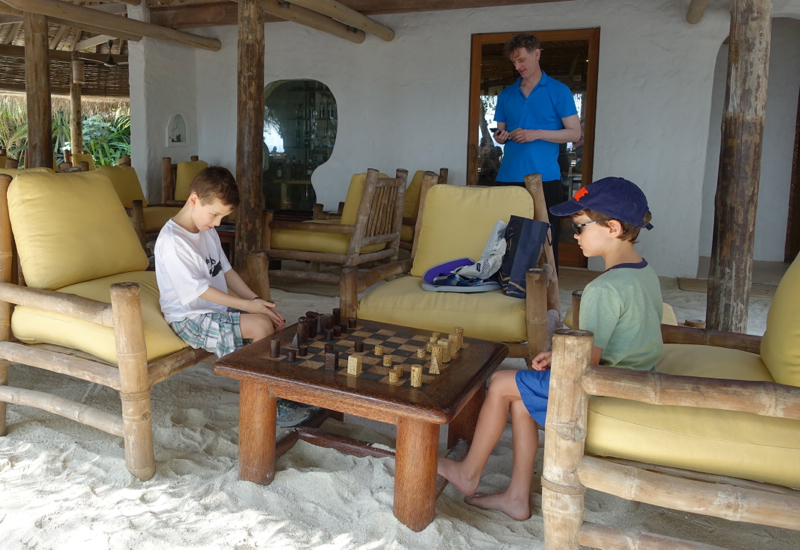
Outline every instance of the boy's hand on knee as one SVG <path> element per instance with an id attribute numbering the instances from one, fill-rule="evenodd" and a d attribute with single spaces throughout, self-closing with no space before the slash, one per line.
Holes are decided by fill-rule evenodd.
<path id="1" fill-rule="evenodd" d="M 247 302 L 247 307 L 242 309 L 248 312 L 262 314 L 268 317 L 276 328 L 279 328 L 285 326 L 285 320 L 278 312 L 274 310 L 275 304 L 259 298 L 257 298 Z"/>
<path id="2" fill-rule="evenodd" d="M 552 352 L 548 351 L 546 352 L 542 352 L 535 357 L 532 361 L 531 366 L 534 370 L 541 371 L 545 370 L 550 368 L 552 356 Z"/>

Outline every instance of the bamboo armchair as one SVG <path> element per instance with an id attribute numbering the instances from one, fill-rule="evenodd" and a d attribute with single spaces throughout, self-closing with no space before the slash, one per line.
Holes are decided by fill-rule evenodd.
<path id="1" fill-rule="evenodd" d="M 198 156 L 194 155 L 190 157 L 190 161 L 185 163 L 172 163 L 171 157 L 164 157 L 162 160 L 162 198 L 161 202 L 163 206 L 182 206 L 188 198 L 188 189 L 192 179 L 199 171 L 208 166 L 204 161 L 200 161 Z M 186 174 L 180 174 L 180 180 L 185 179 L 185 182 L 179 181 L 179 164 L 182 165 L 182 169 L 186 171 Z"/>
<path id="2" fill-rule="evenodd" d="M 447 246 L 454 243 L 444 233 L 456 234 L 469 226 L 479 225 L 485 229 L 477 241 L 470 243 L 472 251 L 466 256 L 478 258 L 493 224 L 504 215 L 506 220 L 515 208 L 527 209 L 534 219 L 547 222 L 548 216 L 539 173 L 525 176 L 527 195 L 518 188 L 490 188 L 475 186 L 438 186 L 441 180 L 434 172 L 426 172 L 421 191 L 414 240 L 410 258 L 386 265 L 359 279 L 356 269 L 346 268 L 342 270 L 342 315 L 436 331 L 448 331 L 457 325 L 463 325 L 471 337 L 505 342 L 509 349 L 509 357 L 532 357 L 548 348 L 547 313 L 550 308 L 560 312 L 560 301 L 551 245 L 546 243 L 536 269 L 529 270 L 526 276 L 527 291 L 525 300 L 505 296 L 499 291 L 475 294 L 434 293 L 421 289 L 421 275 L 431 266 L 466 255 L 463 250 L 455 252 Z M 456 221 L 460 229 L 450 230 L 441 226 L 430 229 L 425 224 L 446 215 L 446 211 L 458 213 L 461 219 Z M 481 199 L 493 196 L 507 197 L 494 204 L 491 216 L 485 213 L 487 205 L 472 196 L 483 192 L 490 193 Z M 357 294 L 377 282 L 402 275 L 411 275 L 383 285 L 358 301 Z M 438 198 L 434 206 L 429 206 L 429 194 L 435 186 L 438 195 L 454 195 L 445 199 Z M 469 319 L 483 316 L 494 321 L 479 321 L 473 324 Z M 502 323 L 514 326 L 501 328 L 490 325 Z M 440 210 L 425 210 L 439 205 Z M 505 323 L 504 318 L 515 319 Z"/>
<path id="3" fill-rule="evenodd" d="M 563 330 L 554 334 L 551 388 L 545 430 L 544 469 L 542 477 L 542 508 L 544 520 L 545 548 L 549 550 L 578 550 L 582 545 L 602 549 L 630 548 L 720 550 L 716 546 L 686 541 L 633 529 L 609 527 L 584 521 L 584 493 L 586 488 L 649 504 L 736 521 L 800 530 L 800 490 L 762 482 L 611 457 L 587 455 L 583 445 L 593 432 L 589 417 L 589 396 L 615 398 L 655 405 L 738 411 L 766 417 L 800 420 L 800 388 L 775 382 L 722 379 L 626 370 L 590 364 L 593 337 L 589 331 Z M 724 333 L 709 330 L 662 325 L 664 343 L 701 345 L 759 354 L 762 338 L 748 335 Z"/>
<path id="4" fill-rule="evenodd" d="M 103 256 L 97 269 L 113 270 L 119 259 L 110 257 L 119 249 L 125 266 L 121 272 L 88 281 L 69 281 L 63 291 L 26 287 L 21 267 L 26 261 L 20 242 L 15 243 L 11 222 L 12 206 L 8 197 L 11 178 L 0 174 L 0 343 L 0 435 L 6 435 L 6 403 L 42 409 L 123 438 L 126 468 L 138 479 L 145 481 L 153 477 L 155 468 L 151 423 L 150 387 L 211 356 L 207 351 L 188 348 L 165 329 L 170 329 L 160 314 L 154 273 L 134 270 L 146 268 L 147 262 L 122 207 L 102 174 L 91 172 L 87 174 L 49 174 L 50 183 L 65 189 L 60 197 L 69 196 L 68 215 L 77 211 L 90 213 L 102 207 L 103 212 L 92 222 L 96 237 L 90 250 L 75 241 L 74 234 L 66 237 L 64 243 L 46 243 L 49 250 L 68 249 L 67 256 L 78 250 L 76 264 L 85 265 L 83 259 L 95 254 L 97 245 L 105 239 Z M 9 366 L 20 363 L 110 387 L 120 392 L 123 414 L 117 415 L 47 393 L 9 386 Z M 77 338 L 92 340 L 99 334 L 113 334 L 116 350 L 104 360 L 83 350 L 54 344 L 64 339 L 64 335 L 23 336 L 12 323 L 12 314 L 16 323 L 19 315 L 28 315 L 28 330 L 47 332 L 40 328 L 52 319 L 63 333 L 65 325 L 79 326 L 67 338 L 76 337 L 75 332 L 92 332 L 89 337 L 78 333 Z M 113 219 L 108 235 L 103 234 L 98 225 Z M 110 303 L 91 298 L 87 295 L 110 295 Z M 131 260 L 125 256 L 132 250 L 142 257 Z M 48 343 L 24 343 L 16 338 L 23 338 Z M 19 185 L 31 185 L 29 179 Z M 80 295 L 79 286 L 87 296 Z"/>
<path id="5" fill-rule="evenodd" d="M 406 191 L 402 231 L 401 236 L 400 248 L 407 250 L 412 250 L 415 230 L 419 209 L 422 180 L 426 172 L 417 171 L 411 181 Z M 438 184 L 447 184 L 449 170 L 446 168 L 441 168 L 439 172 Z"/>

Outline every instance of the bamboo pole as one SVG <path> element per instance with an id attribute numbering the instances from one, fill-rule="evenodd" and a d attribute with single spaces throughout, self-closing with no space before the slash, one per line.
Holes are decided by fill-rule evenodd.
<path id="1" fill-rule="evenodd" d="M 691 0 L 686 15 L 686 20 L 688 23 L 693 25 L 699 23 L 703 16 L 710 0 Z"/>
<path id="2" fill-rule="evenodd" d="M 748 305 L 751 287 L 755 224 L 758 200 L 762 143 L 766 106 L 771 33 L 772 0 L 733 0 L 731 7 L 730 42 L 726 96 L 722 122 L 722 135 L 718 181 L 716 195 L 711 265 L 709 270 L 706 317 L 708 328 L 726 332 L 746 333 Z"/>
<path id="3" fill-rule="evenodd" d="M 75 295 L 47 290 L 22 287 L 10 283 L 0 282 L 0 300 L 23 306 L 60 313 L 110 327 L 114 327 L 111 306 L 107 303 Z"/>
<path id="4" fill-rule="evenodd" d="M 584 456 L 577 470 L 580 481 L 584 486 L 626 499 L 677 510 L 706 515 L 739 522 L 754 523 L 787 529 L 800 530 L 800 498 L 754 490 L 678 478 L 605 461 L 589 456 Z"/>
<path id="5" fill-rule="evenodd" d="M 657 550 L 727 550 L 716 546 L 682 540 L 642 531 L 638 529 L 620 529 L 592 523 L 586 521 L 581 528 L 579 540 L 581 545 L 594 548 L 609 549 L 615 548 Z"/>
<path id="6" fill-rule="evenodd" d="M 707 329 L 696 329 L 688 327 L 661 325 L 662 336 L 664 343 L 692 344 L 735 349 L 756 354 L 760 354 L 761 336 L 714 331 Z"/>
<path id="7" fill-rule="evenodd" d="M 0 386 L 0 402 L 9 403 L 17 405 L 34 407 L 93 427 L 116 436 L 123 436 L 123 421 L 119 416 L 104 412 L 90 406 L 47 393 L 19 388 L 11 388 L 7 386 Z"/>
<path id="8" fill-rule="evenodd" d="M 8 188 L 12 178 L 2 173 L 0 177 L 0 282 L 11 282 L 14 272 L 14 245 L 8 209 L 7 194 Z M 12 304 L 0 298 L 0 343 L 8 341 L 10 336 L 10 327 Z M 3 357 L 0 361 L 0 391 L 9 384 L 8 372 L 9 362 Z M 3 400 L 0 404 L 0 436 L 6 435 L 6 404 Z"/>
<path id="9" fill-rule="evenodd" d="M 326 16 L 293 3 L 281 2 L 274 0 L 264 0 L 259 7 L 265 12 L 285 20 L 294 22 L 312 28 L 355 43 L 362 43 L 366 37 L 364 31 L 349 27 Z M 245 0 L 234 0 L 240 3 Z"/>
<path id="10" fill-rule="evenodd" d="M 292 0 L 293 3 L 341 22 L 346 25 L 354 27 L 388 42 L 394 38 L 394 31 L 390 28 L 334 0 Z"/>
<path id="11" fill-rule="evenodd" d="M 155 474 L 155 462 L 152 438 L 150 392 L 145 339 L 140 304 L 140 292 L 139 285 L 134 283 L 116 283 L 111 286 L 111 301 L 114 319 L 116 347 L 121 383 L 121 395 L 126 464 L 127 469 L 136 477 L 144 482 Z"/>
<path id="12" fill-rule="evenodd" d="M 435 185 L 439 183 L 439 177 L 433 171 L 426 171 L 423 175 L 423 179 L 420 192 L 419 204 L 412 247 L 411 258 L 415 258 L 418 246 L 419 236 L 421 232 L 424 207 L 428 191 Z"/>
<path id="13" fill-rule="evenodd" d="M 213 355 L 202 349 L 195 349 L 188 347 L 180 351 L 172 354 L 149 365 L 148 368 L 148 385 L 152 387 L 179 372 L 196 364 Z"/>
<path id="14" fill-rule="evenodd" d="M 235 241 L 235 268 L 244 272 L 248 253 L 261 249 L 264 202 L 262 183 L 264 92 L 264 73 L 265 53 L 264 26 L 260 18 L 259 8 L 264 3 L 258 0 L 240 0 L 238 7 L 238 54 L 236 178 L 240 188 L 241 200 L 238 208 Z"/>
<path id="15" fill-rule="evenodd" d="M 673 375 L 654 372 L 646 372 L 593 365 L 588 367 L 581 381 L 584 391 L 591 395 L 605 396 L 638 401 L 654 405 L 681 406 L 747 412 L 763 416 L 800 420 L 800 388 L 768 382 L 762 382 L 718 379 Z"/>
<path id="16" fill-rule="evenodd" d="M 534 219 L 549 224 L 549 217 L 542 184 L 541 174 L 530 174 L 524 176 L 525 186 L 533 199 L 534 207 Z M 547 309 L 555 309 L 560 315 L 561 310 L 556 262 L 555 261 L 552 245 L 546 242 L 544 246 L 545 262 L 553 267 L 547 288 Z M 548 239 L 552 239 L 552 230 L 548 230 Z"/>
<path id="17" fill-rule="evenodd" d="M 170 157 L 164 157 L 162 160 L 162 204 L 166 205 L 170 201 L 174 199 L 174 188 L 175 182 L 173 181 L 172 170 L 172 163 Z"/>
<path id="18" fill-rule="evenodd" d="M 356 226 L 352 225 L 346 225 L 330 223 L 316 223 L 310 224 L 305 222 L 291 221 L 274 221 L 272 228 L 274 230 L 292 230 L 314 232 L 342 234 L 352 235 L 355 231 Z"/>
<path id="19" fill-rule="evenodd" d="M 269 281 L 269 257 L 266 251 L 261 250 L 249 253 L 246 258 L 246 265 L 248 277 L 248 284 L 253 291 L 260 297 L 265 300 L 271 300 L 271 291 Z"/>
<path id="20" fill-rule="evenodd" d="M 145 230 L 144 209 L 143 202 L 141 199 L 132 201 L 133 219 L 133 226 L 143 248 L 146 248 L 147 240 Z"/>
<path id="21" fill-rule="evenodd" d="M 542 477 L 542 506 L 546 550 L 579 550 L 578 533 L 583 522 L 585 490 L 576 472 L 583 456 L 587 423 L 588 397 L 580 385 L 581 376 L 590 363 L 593 340 L 591 332 L 574 330 L 557 330 L 553 337 L 552 371 L 545 429 L 544 467 Z"/>
<path id="22" fill-rule="evenodd" d="M 547 338 L 548 334 L 547 293 L 547 278 L 544 269 L 529 269 L 526 273 L 526 328 L 529 356 L 531 360 L 541 352 L 547 351 L 548 345 Z"/>
<path id="23" fill-rule="evenodd" d="M 105 30 L 101 34 L 107 33 L 122 38 L 118 33 L 119 31 L 133 35 L 143 36 L 213 51 L 219 51 L 221 44 L 219 40 L 195 35 L 185 32 L 140 21 L 130 18 L 123 18 L 113 14 L 100 11 L 55 0 L 2 0 L 3 2 L 28 14 L 36 14 L 68 21 L 79 24 L 89 24 Z"/>
<path id="24" fill-rule="evenodd" d="M 358 309 L 358 289 L 359 283 L 358 268 L 354 267 L 342 267 L 339 283 L 340 283 L 340 304 L 341 314 L 348 318 L 356 318 Z"/>
<path id="25" fill-rule="evenodd" d="M 26 57 L 25 62 L 25 70 L 28 124 L 28 149 L 26 157 L 26 167 L 46 167 L 53 168 L 52 151 L 51 106 L 48 52 L 48 27 L 46 17 L 26 12 L 24 16 Z"/>
<path id="26" fill-rule="evenodd" d="M 83 61 L 79 60 L 77 52 L 73 52 L 71 65 L 72 69 L 72 78 L 70 84 L 70 145 L 72 153 L 83 154 L 82 121 L 82 102 L 81 83 L 83 75 L 77 75 L 76 72 L 82 72 L 83 66 Z"/>
<path id="27" fill-rule="evenodd" d="M 577 290 L 572 292 L 572 329 L 580 329 L 580 307 L 582 295 L 583 291 Z"/>
<path id="28" fill-rule="evenodd" d="M 117 368 L 102 364 L 86 359 L 6 341 L 0 341 L 0 355 L 6 360 L 82 379 L 94 383 L 106 386 L 116 390 L 120 389 L 120 376 Z"/>

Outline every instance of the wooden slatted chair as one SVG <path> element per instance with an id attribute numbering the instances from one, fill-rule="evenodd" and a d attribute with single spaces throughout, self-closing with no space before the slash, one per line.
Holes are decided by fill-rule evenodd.
<path id="1" fill-rule="evenodd" d="M 398 256 L 407 171 L 398 169 L 395 178 L 380 177 L 377 170 L 369 169 L 367 173 L 354 175 L 349 190 L 342 218 L 338 220 L 318 220 L 303 222 L 273 220 L 271 211 L 266 213 L 263 242 L 270 247 L 261 255 L 248 260 L 248 273 L 252 281 L 262 278 L 269 260 L 296 260 L 356 268 L 355 278 L 342 279 L 339 275 L 309 271 L 269 270 L 269 278 L 284 278 L 336 284 L 340 284 L 340 300 L 353 295 L 353 285 L 362 285 L 371 279 L 380 268 L 374 268 L 364 273 L 358 273 L 358 267 L 372 262 L 395 261 Z M 343 308 L 348 306 L 342 301 Z"/>
<path id="2" fill-rule="evenodd" d="M 411 250 L 413 246 L 414 234 L 419 210 L 421 187 L 425 171 L 417 171 L 414 175 L 406 190 L 400 248 L 407 250 Z M 447 184 L 449 172 L 447 168 L 441 168 L 439 174 L 438 184 Z"/>
<path id="3" fill-rule="evenodd" d="M 363 281 L 354 281 L 357 274 L 352 268 L 343 270 L 342 277 L 347 283 L 342 285 L 342 293 L 349 291 L 350 295 L 343 299 L 342 315 L 448 333 L 456 326 L 464 327 L 465 334 L 471 337 L 507 343 L 510 357 L 531 357 L 547 348 L 547 310 L 560 310 L 557 279 L 553 265 L 552 247 L 546 243 L 538 268 L 528 271 L 526 299 L 508 297 L 499 290 L 483 293 L 428 292 L 422 289 L 422 277 L 428 269 L 444 262 L 463 257 L 478 259 L 497 220 L 508 222 L 511 214 L 547 222 L 548 217 L 539 174 L 530 175 L 525 178 L 526 188 L 437 185 L 439 178 L 434 172 L 427 172 L 421 189 L 419 210 L 411 258 L 385 266 Z M 357 294 L 378 281 L 405 274 L 409 275 L 380 286 L 358 301 Z"/>
<path id="4" fill-rule="evenodd" d="M 6 434 L 6 403 L 40 408 L 124 438 L 126 468 L 140 480 L 150 479 L 155 471 L 151 424 L 150 387 L 210 356 L 206 351 L 191 349 L 172 331 L 161 313 L 155 273 L 146 270 L 149 263 L 122 205 L 107 177 L 100 171 L 62 174 L 25 170 L 11 182 L 10 176 L 0 175 L 0 379 L 0 435 Z M 10 364 L 19 363 L 105 385 L 121 392 L 122 415 L 115 415 L 47 393 L 8 386 Z"/>
<path id="5" fill-rule="evenodd" d="M 584 492 L 586 488 L 653 505 L 737 521 L 800 530 L 800 428 L 800 320 L 795 309 L 800 297 L 800 260 L 795 260 L 779 285 L 768 314 L 766 333 L 761 337 L 685 327 L 661 325 L 666 352 L 653 373 L 590 365 L 592 334 L 574 329 L 554 336 L 550 396 L 558 396 L 548 404 L 542 485 L 545 549 L 578 550 L 582 545 L 603 549 L 638 547 L 708 549 L 715 547 L 654 534 L 584 522 Z"/>
<path id="6" fill-rule="evenodd" d="M 202 170 L 208 166 L 208 162 L 200 161 L 198 156 L 191 156 L 191 160 L 173 164 L 170 157 L 162 158 L 162 205 L 167 206 L 182 206 L 189 197 L 189 188 L 194 177 Z"/>

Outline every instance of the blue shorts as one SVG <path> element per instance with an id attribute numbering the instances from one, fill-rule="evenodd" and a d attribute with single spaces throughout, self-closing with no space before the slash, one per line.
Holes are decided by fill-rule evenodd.
<path id="1" fill-rule="evenodd" d="M 537 423 L 543 428 L 545 425 L 551 370 L 548 369 L 543 371 L 529 370 L 523 370 L 517 371 L 515 380 L 522 400 L 529 413 Z"/>

